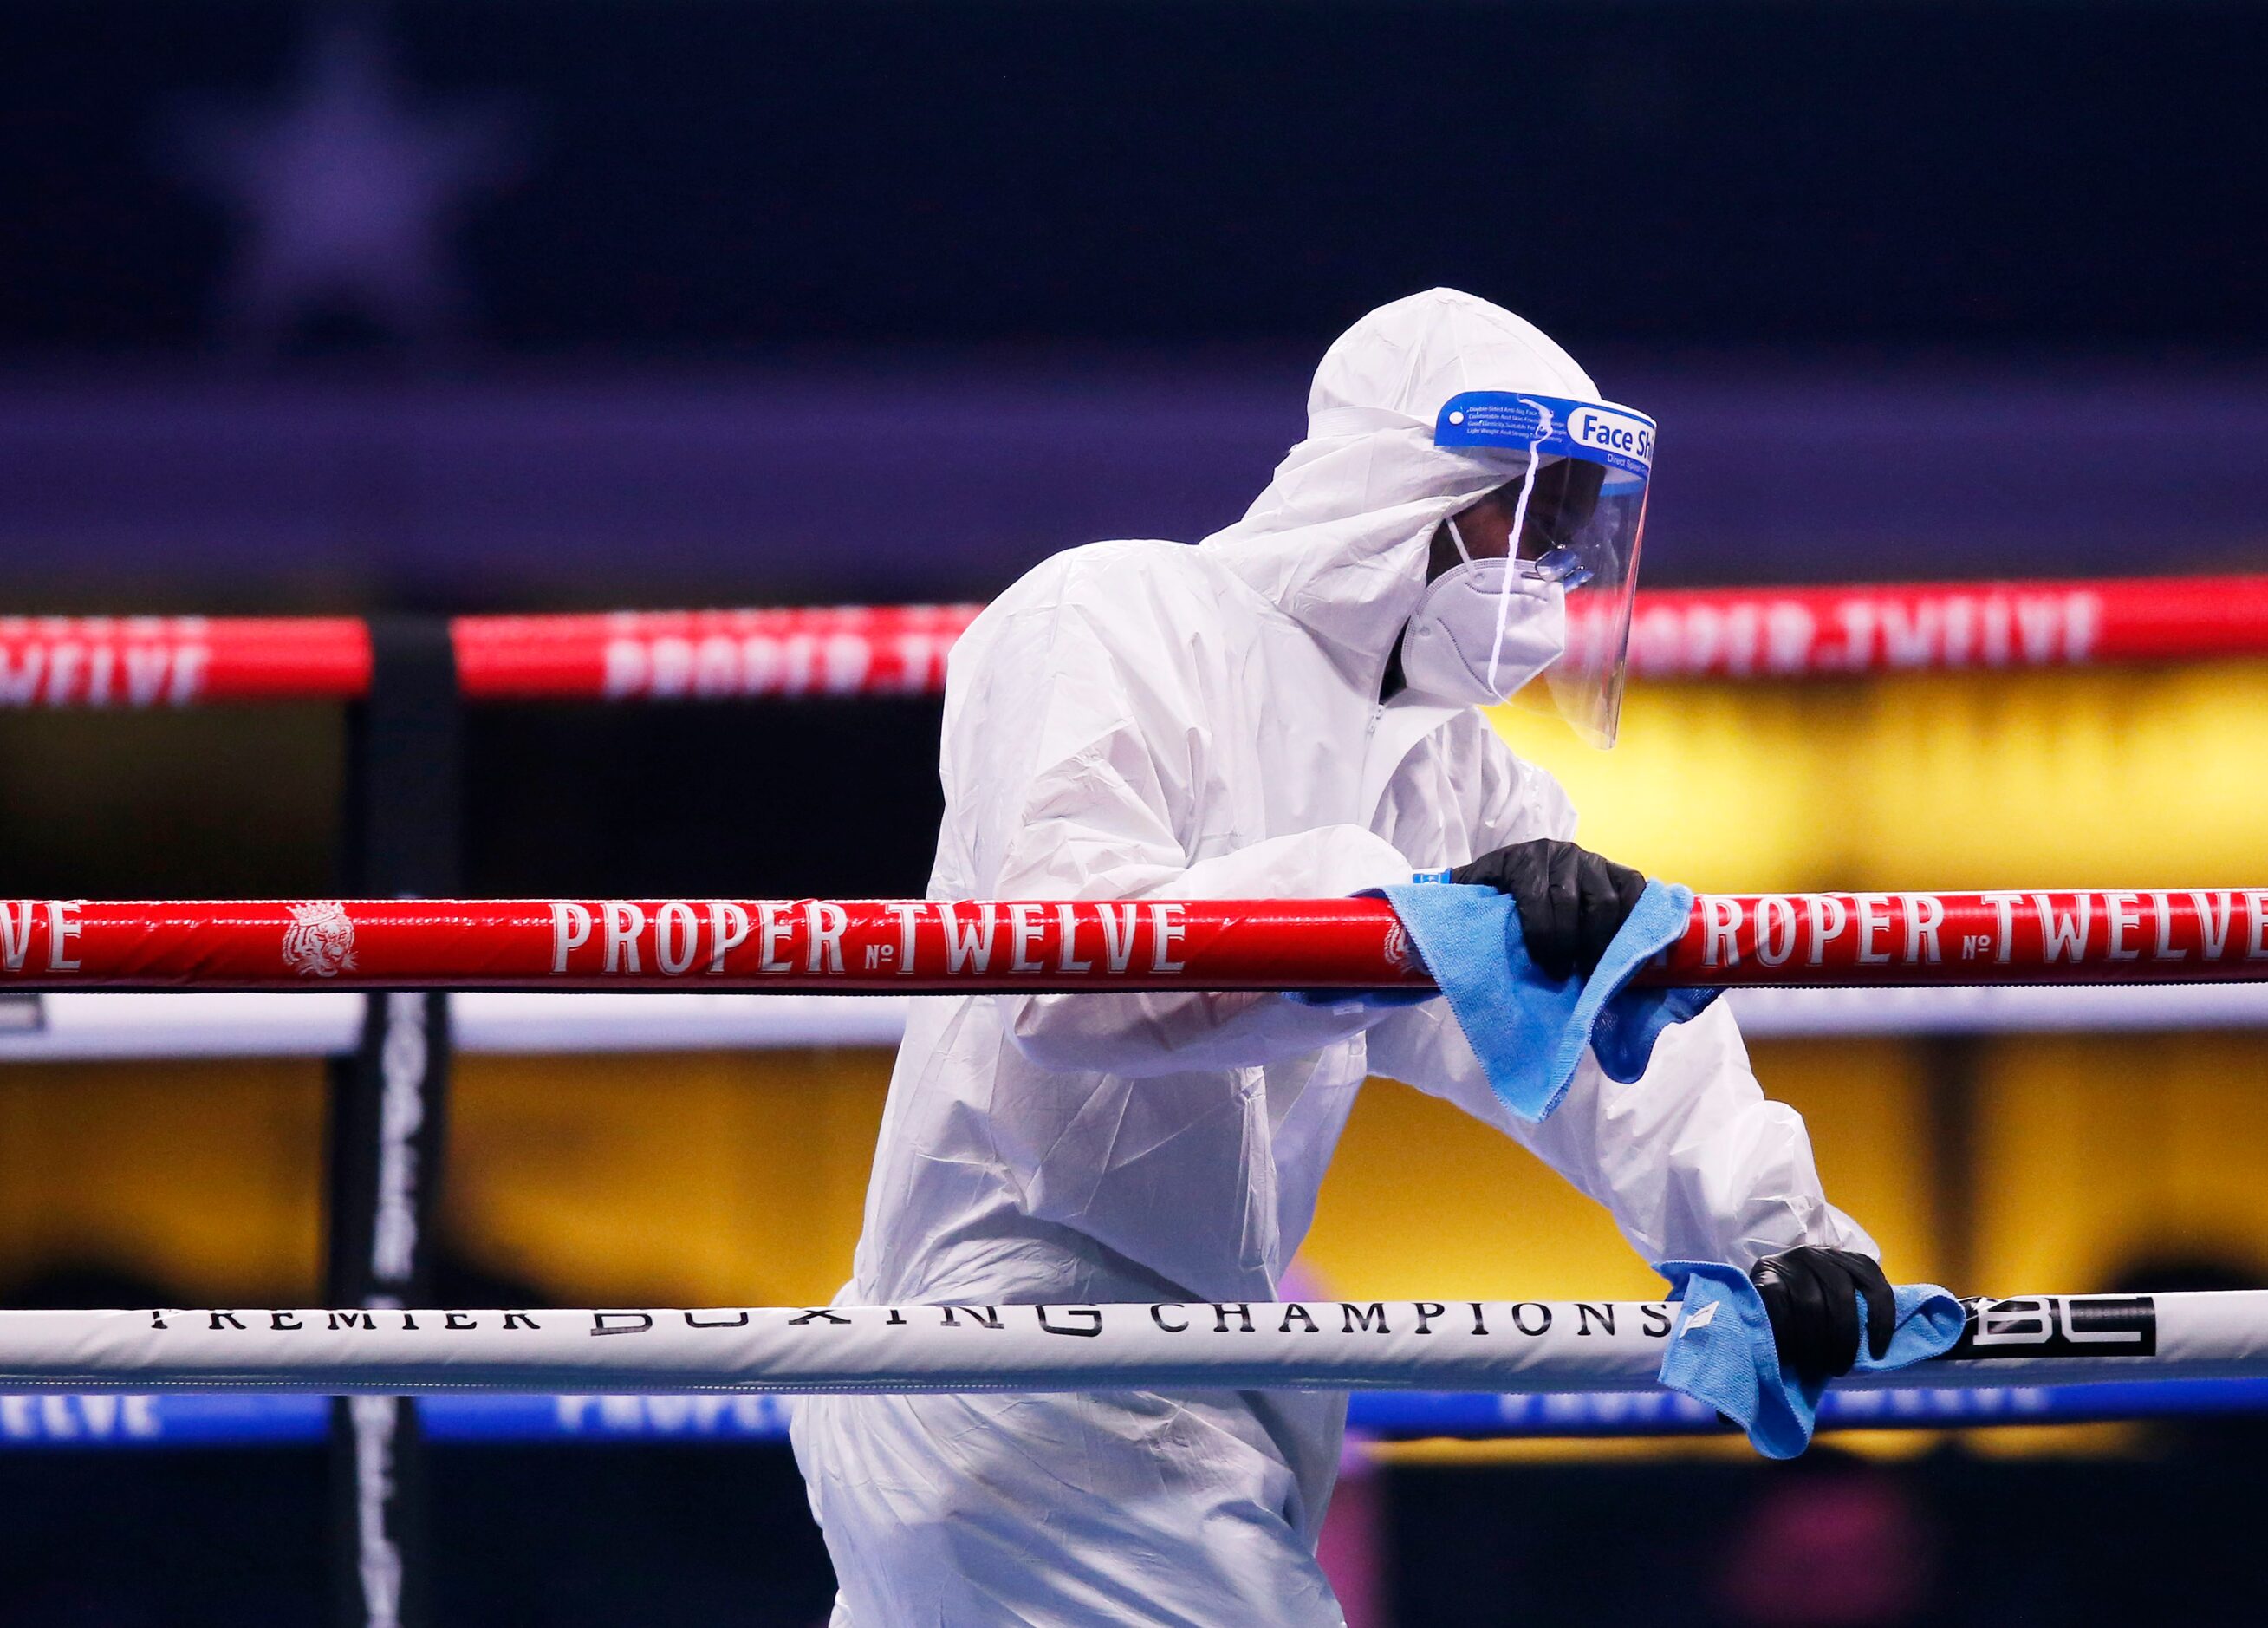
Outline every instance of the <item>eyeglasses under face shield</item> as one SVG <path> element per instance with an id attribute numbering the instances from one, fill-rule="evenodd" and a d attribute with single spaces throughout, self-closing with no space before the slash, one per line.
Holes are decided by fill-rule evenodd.
<path id="1" fill-rule="evenodd" d="M 1528 580 L 1572 587 L 1581 586 L 1591 575 L 1580 552 L 1570 541 L 1596 511 L 1604 470 L 1594 463 L 1547 455 L 1531 466 L 1532 473 L 1503 486 L 1446 522 L 1459 554 L 1467 560 L 1511 553 L 1516 574 Z"/>

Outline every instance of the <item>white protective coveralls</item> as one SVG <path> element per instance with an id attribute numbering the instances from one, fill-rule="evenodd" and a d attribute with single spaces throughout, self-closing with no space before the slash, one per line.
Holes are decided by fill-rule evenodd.
<path id="1" fill-rule="evenodd" d="M 1436 289 L 1371 313 L 1329 349 L 1312 386 L 1308 431 L 1242 520 L 1197 545 L 1118 541 L 1071 549 L 1031 571 L 982 615 L 952 654 L 940 760 L 946 808 L 929 897 L 946 900 L 1343 896 L 1528 838 L 1571 836 L 1575 817 L 1557 782 L 1514 756 L 1477 710 L 1379 694 L 1389 653 L 1425 579 L 1429 542 L 1440 521 L 1519 475 L 1522 453 L 1435 446 L 1435 414 L 1454 393 L 1489 388 L 1596 400 L 1591 379 L 1526 320 L 1468 295 Z M 1272 993 L 938 997 L 915 1001 L 891 1084 L 847 1304 L 1269 1300 L 1310 1223 L 1322 1178 L 1365 1076 L 1376 1072 L 1444 1097 L 1524 1145 L 1609 1211 L 1640 1255 L 1749 1263 L 1798 1243 L 1874 1250 L 1867 1234 L 1824 1200 L 1800 1117 L 1762 1095 L 1726 1006 L 1666 1032 L 1638 1084 L 1615 1087 L 1587 1059 L 1562 1107 L 1538 1126 L 1507 1114 L 1440 999 L 1389 1011 L 1308 1006 Z M 840 1580 L 836 1628 L 1090 1623 L 1306 1627 L 1343 1620 L 1313 1553 L 1340 1450 L 1344 1396 L 1279 1393 L 838 1396 L 798 1403 L 794 1444 Z"/>

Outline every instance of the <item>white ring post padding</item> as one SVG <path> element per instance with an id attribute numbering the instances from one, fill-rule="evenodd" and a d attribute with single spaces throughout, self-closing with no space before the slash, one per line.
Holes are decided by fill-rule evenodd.
<path id="1" fill-rule="evenodd" d="M 437 1390 L 871 1392 L 1158 1389 L 1403 1389 L 1528 1391 L 1630 1390 L 1651 1386 L 1671 1335 L 1675 1308 L 1657 1302 L 1324 1302 L 1296 1303 L 506 1311 L 0 1311 L 0 1389 L 138 1390 L 226 1389 L 401 1392 Z M 1844 1382 L 1852 1387 L 1996 1387 L 2094 1381 L 2268 1376 L 2268 1291 L 2134 1296 L 2031 1297 L 1984 1303 L 1976 1315 L 1977 1359 L 1948 1359 Z"/>
<path id="2" fill-rule="evenodd" d="M 524 1055 L 895 1046 L 909 1007 L 905 998 L 664 993 L 459 993 L 450 996 L 456 1050 L 467 1053 Z M 1741 989 L 1726 994 L 1749 1037 L 2149 1031 L 2268 1028 L 2268 984 L 1907 989 Z M 0 999 L 0 1062 L 337 1056 L 351 1050 L 359 1035 L 364 1003 L 357 994 L 54 992 Z"/>

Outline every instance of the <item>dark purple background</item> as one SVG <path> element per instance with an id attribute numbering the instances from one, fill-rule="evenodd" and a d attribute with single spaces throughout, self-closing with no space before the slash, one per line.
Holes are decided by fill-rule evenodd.
<path id="1" fill-rule="evenodd" d="M 552 368 L 518 364 L 472 379 L 375 384 L 321 377 L 210 378 L 188 372 L 0 378 L 0 548 L 30 608 L 350 604 L 387 599 L 440 607 L 987 596 L 1053 549 L 1108 535 L 1194 539 L 1238 516 L 1303 424 L 1305 360 L 1103 355 L 1076 367 L 957 359 L 916 366 Z M 2268 564 L 2268 382 L 2241 369 L 2156 371 L 2132 362 L 1891 369 L 1862 362 L 1768 370 L 1749 360 L 1683 364 L 1607 356 L 1593 364 L 1604 386 L 1663 424 L 1646 571 L 1658 584 L 2240 569 Z"/>
<path id="2" fill-rule="evenodd" d="M 303 8 L 274 1 L 30 0 L 0 12 L 0 543 L 14 608 L 477 606 L 986 595 L 1052 549 L 1110 534 L 1195 537 L 1237 515 L 1299 430 L 1306 373 L 1332 335 L 1369 306 L 1436 282 L 1462 285 L 1535 317 L 1663 428 L 1646 574 L 1655 583 L 2177 571 L 2268 565 L 2267 11 L 2220 4 L 1246 3 L 463 4 Z M 261 247 L 302 252 L 262 293 Z M 284 125 L 297 106 L 317 134 L 294 147 Z"/>

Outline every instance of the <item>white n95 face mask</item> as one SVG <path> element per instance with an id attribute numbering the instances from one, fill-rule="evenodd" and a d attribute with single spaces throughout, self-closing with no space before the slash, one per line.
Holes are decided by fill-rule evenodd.
<path id="1" fill-rule="evenodd" d="M 1427 585 L 1407 625 L 1402 645 L 1403 669 L 1409 689 L 1440 702 L 1487 706 L 1506 700 L 1560 659 L 1567 648 L 1565 582 L 1535 573 L 1535 563 L 1499 557 L 1476 560 L 1467 552 L 1454 519 L 1447 524 L 1463 562 Z"/>

